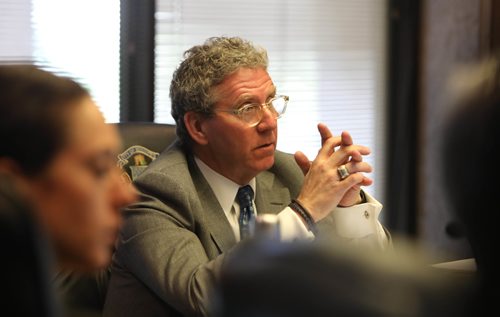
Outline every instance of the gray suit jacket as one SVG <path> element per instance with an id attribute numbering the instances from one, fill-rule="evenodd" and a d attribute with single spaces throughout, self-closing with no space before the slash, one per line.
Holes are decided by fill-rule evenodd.
<path id="1" fill-rule="evenodd" d="M 178 144 L 174 144 L 157 158 L 138 178 L 135 183 L 141 194 L 141 200 L 124 210 L 124 222 L 111 268 L 111 277 L 104 308 L 104 316 L 158 316 L 205 315 L 209 313 L 209 305 L 213 288 L 216 284 L 225 255 L 236 245 L 234 234 L 228 221 L 216 197 L 191 156 L 185 153 Z M 275 164 L 270 170 L 260 173 L 256 178 L 256 193 L 255 204 L 260 213 L 277 213 L 284 209 L 299 192 L 303 179 L 303 174 L 295 162 L 292 155 L 276 151 Z M 319 232 L 332 232 L 332 221 L 327 218 L 318 225 Z"/>

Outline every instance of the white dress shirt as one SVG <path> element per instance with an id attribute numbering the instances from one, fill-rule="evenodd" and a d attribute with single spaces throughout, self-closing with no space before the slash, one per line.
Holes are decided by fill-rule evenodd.
<path id="1" fill-rule="evenodd" d="M 336 226 L 336 234 L 340 237 L 347 239 L 354 239 L 363 238 L 375 234 L 379 236 L 379 243 L 384 247 L 387 243 L 387 237 L 383 228 L 377 219 L 382 208 L 381 204 L 366 193 L 367 203 L 344 208 L 338 206 L 333 212 L 333 216 Z M 210 186 L 223 210 L 231 226 L 237 241 L 240 241 L 239 223 L 238 219 L 240 209 L 236 197 L 240 185 L 236 183 L 216 172 L 195 156 L 195 161 Z M 304 224 L 299 215 L 288 206 L 278 214 L 281 240 L 285 241 L 297 239 L 313 239 L 314 235 Z M 249 184 L 256 193 L 256 182 L 254 177 Z M 254 210 L 257 215 L 258 211 L 253 200 Z"/>

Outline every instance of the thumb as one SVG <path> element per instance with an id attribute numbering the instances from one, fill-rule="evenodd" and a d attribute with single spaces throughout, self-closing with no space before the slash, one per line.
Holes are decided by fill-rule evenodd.
<path id="1" fill-rule="evenodd" d="M 301 169 L 305 176 L 309 170 L 311 165 L 311 163 L 307 157 L 303 152 L 299 151 L 297 151 L 294 156 L 296 162 Z"/>

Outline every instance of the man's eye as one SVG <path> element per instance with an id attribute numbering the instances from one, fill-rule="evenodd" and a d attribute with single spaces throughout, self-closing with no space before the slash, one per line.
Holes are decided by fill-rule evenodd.
<path id="1" fill-rule="evenodd" d="M 250 113 L 254 112 L 260 106 L 256 105 L 251 104 L 247 105 L 246 105 L 239 109 L 241 114 Z"/>

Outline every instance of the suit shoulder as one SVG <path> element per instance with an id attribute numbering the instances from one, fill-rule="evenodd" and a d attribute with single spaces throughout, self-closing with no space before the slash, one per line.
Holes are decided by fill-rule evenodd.
<path id="1" fill-rule="evenodd" d="M 281 173 L 297 175 L 302 178 L 303 174 L 296 162 L 294 157 L 292 154 L 276 150 L 275 155 L 275 161 L 272 170 L 276 172 Z"/>
<path id="2" fill-rule="evenodd" d="M 303 180 L 304 176 L 302 171 L 295 161 L 295 160 L 292 154 L 279 151 L 275 151 L 275 161 L 273 166 L 268 172 L 272 173 L 276 179 L 280 181 L 283 185 L 289 189 L 292 196 L 296 196 L 299 192 L 302 185 Z"/>
<path id="3" fill-rule="evenodd" d="M 158 175 L 162 175 L 167 178 L 176 178 L 190 172 L 189 171 L 187 154 L 179 147 L 174 145 L 163 152 L 159 155 L 137 179 L 137 181 L 141 182 L 155 174 Z"/>

